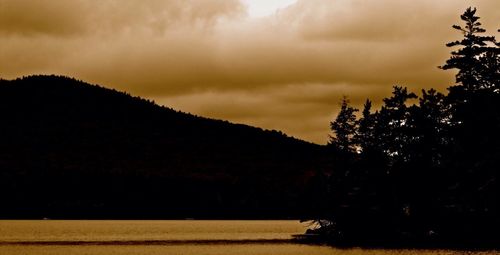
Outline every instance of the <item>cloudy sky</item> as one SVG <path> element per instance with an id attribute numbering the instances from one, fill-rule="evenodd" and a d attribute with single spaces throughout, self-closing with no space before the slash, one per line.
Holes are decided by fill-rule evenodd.
<path id="1" fill-rule="evenodd" d="M 349 96 L 353 104 L 360 106 L 367 97 L 377 102 L 390 94 L 392 85 L 406 85 L 415 91 L 425 88 L 435 87 L 442 91 L 453 82 L 453 71 L 442 71 L 437 68 L 447 59 L 450 50 L 443 44 L 461 37 L 450 26 L 459 22 L 459 15 L 469 6 L 476 6 L 485 28 L 493 35 L 500 26 L 500 0 L 376 0 L 134 0 L 0 0 L 0 78 L 10 79 L 29 74 L 62 74 L 155 100 L 157 103 L 194 114 L 283 131 L 292 136 L 318 143 L 326 143 L 329 131 L 329 123 L 338 111 L 338 104 L 343 95 Z"/>

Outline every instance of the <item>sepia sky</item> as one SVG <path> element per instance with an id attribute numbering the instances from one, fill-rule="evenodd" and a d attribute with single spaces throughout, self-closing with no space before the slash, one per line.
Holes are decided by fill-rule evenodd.
<path id="1" fill-rule="evenodd" d="M 155 100 L 157 103 L 194 114 L 283 131 L 292 136 L 322 144 L 326 143 L 329 132 L 329 123 L 338 111 L 339 100 L 346 94 L 359 107 L 366 98 L 372 98 L 378 106 L 382 97 L 389 96 L 393 84 L 403 85 L 418 93 L 423 88 L 435 87 L 442 91 L 453 82 L 454 71 L 442 71 L 437 68 L 448 58 L 449 50 L 444 43 L 461 38 L 450 26 L 459 23 L 459 15 L 469 6 L 478 6 L 478 14 L 489 33 L 499 36 L 495 31 L 500 27 L 500 0 L 417 0 L 201 0 L 0 0 L 0 78 L 10 79 L 29 74 L 62 74 Z"/>

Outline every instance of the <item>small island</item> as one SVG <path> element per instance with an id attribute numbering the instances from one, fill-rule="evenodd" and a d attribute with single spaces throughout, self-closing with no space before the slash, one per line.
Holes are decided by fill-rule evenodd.
<path id="1" fill-rule="evenodd" d="M 312 226 L 305 235 L 296 237 L 299 242 L 320 242 L 341 246 L 384 247 L 463 248 L 500 248 L 499 176 L 500 152 L 500 45 L 493 36 L 485 35 L 475 8 L 468 8 L 461 16 L 464 25 L 453 25 L 454 29 L 463 34 L 463 39 L 446 44 L 453 49 L 451 56 L 440 69 L 457 69 L 456 82 L 445 95 L 433 89 L 424 90 L 418 95 L 401 86 L 394 86 L 392 95 L 384 99 L 380 109 L 373 110 L 372 101 L 367 100 L 362 111 L 350 106 L 346 96 L 341 103 L 341 111 L 331 125 L 332 135 L 328 146 L 335 163 L 331 171 L 320 171 L 310 184 L 311 190 L 309 207 L 316 212 L 315 217 L 308 219 Z"/>

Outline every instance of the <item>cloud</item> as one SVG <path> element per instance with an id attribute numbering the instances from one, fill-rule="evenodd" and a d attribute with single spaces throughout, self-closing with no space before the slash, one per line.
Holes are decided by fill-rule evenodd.
<path id="1" fill-rule="evenodd" d="M 434 1 L 360 0 L 300 0 L 295 4 L 268 17 L 252 19 L 245 16 L 245 6 L 237 0 L 102 0 L 97 2 L 92 0 L 0 0 L 0 78 L 12 78 L 33 73 L 53 73 L 62 74 L 126 91 L 193 113 L 287 131 L 298 137 L 324 143 L 328 133 L 328 123 L 338 110 L 338 101 L 344 94 L 349 96 L 358 108 L 368 96 L 377 102 L 389 95 L 392 86 L 398 84 L 410 87 L 413 91 L 433 87 L 442 91 L 453 82 L 453 72 L 445 72 L 436 68 L 447 59 L 451 50 L 445 47 L 445 43 L 461 37 L 451 28 L 452 24 L 460 23 L 459 16 L 469 5 L 477 6 L 484 25 L 492 34 L 500 25 L 500 4 L 495 0 L 457 1 L 453 0 Z"/>
<path id="2" fill-rule="evenodd" d="M 435 32 L 439 30 L 444 21 L 455 21 L 462 12 L 469 6 L 478 6 L 481 14 L 495 16 L 499 15 L 498 5 L 495 1 L 489 0 L 461 1 L 445 0 L 441 1 L 423 0 L 417 2 L 388 0 L 375 1 L 367 0 L 300 0 L 296 4 L 280 14 L 289 26 L 294 26 L 304 38 L 312 40 L 320 40 L 335 41 L 344 40 L 351 41 L 378 42 L 398 41 L 404 39 L 411 39 L 426 36 L 438 37 L 443 35 Z"/>
<path id="3" fill-rule="evenodd" d="M 182 24 L 198 25 L 208 23 L 212 23 L 221 16 L 240 14 L 244 13 L 244 6 L 236 0 L 213 0 L 209 1 L 201 0 L 149 0 L 145 1 L 123 0 L 101 0 L 97 2 L 92 0 L 0 0 L 0 33 L 15 34 L 29 36 L 44 34 L 51 35 L 85 35 L 99 33 L 114 33 L 128 31 L 136 29 L 148 29 L 162 33 L 171 26 Z"/>
<path id="4" fill-rule="evenodd" d="M 85 23 L 91 10 L 88 7 L 84 1 L 76 0 L 64 1 L 66 0 L 41 0 L 37 1 L 27 0 L 18 0 L 14 1 L 4 0 L 0 0 L 0 32 L 6 34 L 35 35 L 39 34 L 62 35 L 77 34 L 85 30 Z M 81 15 L 75 15 L 77 10 L 81 11 Z"/>
<path id="5" fill-rule="evenodd" d="M 428 13 L 427 19 L 434 19 L 437 17 L 431 17 L 439 14 L 446 1 L 439 2 L 421 1 L 417 4 L 406 1 L 386 1 L 348 0 L 302 0 L 282 14 L 283 18 L 290 22 L 294 25 L 304 38 L 312 40 L 332 40 L 336 41 L 343 40 L 352 41 L 375 42 L 379 41 L 384 42 L 397 40 L 408 37 L 415 36 L 420 32 L 433 26 L 428 22 L 419 22 L 423 13 Z"/>

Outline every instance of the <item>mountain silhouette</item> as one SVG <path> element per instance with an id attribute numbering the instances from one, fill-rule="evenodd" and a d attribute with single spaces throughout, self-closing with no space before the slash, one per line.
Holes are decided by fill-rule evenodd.
<path id="1" fill-rule="evenodd" d="M 2 197 L 0 218 L 232 218 L 274 218 L 297 217 L 303 214 L 303 190 L 307 177 L 319 164 L 324 147 L 289 137 L 283 133 L 186 114 L 125 93 L 61 76 L 31 76 L 12 80 L 0 80 L 0 193 Z"/>

